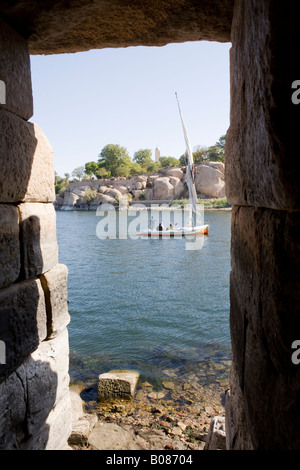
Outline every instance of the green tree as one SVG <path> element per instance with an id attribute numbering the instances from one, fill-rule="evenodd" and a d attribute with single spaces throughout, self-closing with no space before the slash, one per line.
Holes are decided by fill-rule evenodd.
<path id="1" fill-rule="evenodd" d="M 96 176 L 96 173 L 99 168 L 99 164 L 97 162 L 91 161 L 93 162 L 89 162 L 85 163 L 85 174 L 88 175 L 92 175 Z"/>
<path id="2" fill-rule="evenodd" d="M 72 177 L 75 179 L 79 179 L 77 180 L 81 181 L 84 175 L 84 166 L 80 166 L 80 167 L 75 168 L 72 173 Z"/>
<path id="3" fill-rule="evenodd" d="M 64 179 L 55 172 L 55 193 L 61 196 L 63 196 L 66 189 L 69 184 L 69 177 L 70 175 L 66 173 Z"/>
<path id="4" fill-rule="evenodd" d="M 96 172 L 95 177 L 96 175 L 97 179 L 99 179 L 103 178 L 108 177 L 110 176 L 110 172 L 103 166 L 101 168 L 100 166 Z"/>
<path id="5" fill-rule="evenodd" d="M 164 157 L 160 157 L 160 162 L 162 167 L 170 167 L 179 166 L 181 164 L 179 159 L 177 159 L 173 157 L 166 157 L 162 156 Z"/>
<path id="6" fill-rule="evenodd" d="M 206 160 L 207 150 L 208 150 L 207 147 L 204 147 L 199 145 L 197 146 L 196 146 L 193 152 L 193 158 L 195 163 L 201 163 Z"/>
<path id="7" fill-rule="evenodd" d="M 116 171 L 118 167 L 122 164 L 126 164 L 130 165 L 131 161 L 126 148 L 119 145 L 109 144 L 104 147 L 99 155 L 99 159 L 100 167 L 104 167 L 110 172 L 112 176 L 118 176 Z"/>
<path id="8" fill-rule="evenodd" d="M 143 173 L 143 169 L 141 165 L 140 164 L 135 162 L 131 162 L 130 167 L 130 175 L 137 175 Z"/>
<path id="9" fill-rule="evenodd" d="M 116 175 L 120 176 L 127 177 L 131 174 L 131 169 L 130 165 L 122 163 L 122 164 L 117 167 L 116 170 Z"/>
<path id="10" fill-rule="evenodd" d="M 218 142 L 213 146 L 209 147 L 206 154 L 206 160 L 213 161 L 219 161 L 224 163 L 225 161 L 225 153 L 226 135 L 224 135 L 220 137 Z"/>
<path id="11" fill-rule="evenodd" d="M 133 157 L 133 161 L 139 164 L 139 165 L 147 170 L 148 166 L 152 163 L 153 163 L 152 157 L 152 153 L 151 149 L 141 149 L 136 152 L 135 152 Z"/>
<path id="12" fill-rule="evenodd" d="M 148 172 L 153 173 L 159 171 L 159 170 L 161 167 L 162 166 L 160 162 L 156 162 L 152 161 L 153 162 L 149 164 L 147 170 Z"/>

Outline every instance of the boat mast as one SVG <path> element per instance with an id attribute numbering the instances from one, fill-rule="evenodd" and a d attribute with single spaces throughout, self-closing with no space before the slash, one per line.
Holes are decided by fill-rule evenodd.
<path id="1" fill-rule="evenodd" d="M 188 186 L 189 194 L 189 201 L 191 214 L 192 224 L 197 224 L 196 217 L 198 213 L 198 204 L 194 178 L 194 165 L 193 156 L 186 128 L 181 111 L 177 94 L 175 91 L 175 94 L 177 101 L 180 116 L 183 129 L 186 146 L 187 153 L 188 159 L 187 157 L 186 177 L 186 181 Z"/>

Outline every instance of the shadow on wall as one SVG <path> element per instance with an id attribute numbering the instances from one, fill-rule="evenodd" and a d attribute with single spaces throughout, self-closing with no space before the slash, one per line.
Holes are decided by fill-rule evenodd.
<path id="1" fill-rule="evenodd" d="M 0 336 L 3 352 L 0 363 L 0 450 L 19 449 L 44 449 L 47 443 L 49 434 L 49 425 L 45 422 L 56 401 L 58 380 L 57 375 L 51 368 L 51 364 L 47 360 L 47 354 L 48 342 L 41 343 L 47 338 L 47 318 L 45 296 L 38 274 L 43 266 L 43 258 L 40 243 L 40 223 L 38 217 L 32 216 L 24 221 L 20 226 L 20 246 L 26 239 L 26 234 L 34 232 L 30 245 L 25 242 L 26 250 L 20 250 L 19 274 L 16 282 L 0 290 Z M 0 242 L 8 242 L 8 232 L 5 237 L 0 233 Z M 15 230 L 11 235 L 10 242 L 13 241 Z M 15 247 L 16 240 L 10 245 Z"/>
<path id="2" fill-rule="evenodd" d="M 0 97 L 0 160 L 1 164 L 0 177 L 0 449 L 42 449 L 46 447 L 49 435 L 49 427 L 46 420 L 55 403 L 58 383 L 51 341 L 44 341 L 47 337 L 47 316 L 45 294 L 39 277 L 57 261 L 53 255 L 52 244 L 56 241 L 51 213 L 54 190 L 54 172 L 51 146 L 38 125 L 28 122 L 33 114 L 33 108 L 30 66 L 30 59 L 27 42 L 0 19 L 0 83 L 2 87 Z M 48 260 L 52 257 L 52 264 L 45 262 L 45 250 Z M 48 251 L 49 239 L 51 247 Z"/>

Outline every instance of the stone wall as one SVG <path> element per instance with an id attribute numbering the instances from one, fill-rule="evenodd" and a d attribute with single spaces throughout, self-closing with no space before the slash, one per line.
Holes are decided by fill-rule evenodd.
<path id="1" fill-rule="evenodd" d="M 66 447 L 71 425 L 68 365 L 69 354 L 67 325 L 69 321 L 67 298 L 67 267 L 58 263 L 58 252 L 56 236 L 56 216 L 53 205 L 54 197 L 54 172 L 52 148 L 39 126 L 27 121 L 32 117 L 33 109 L 28 46 L 25 40 L 0 19 L 0 80 L 6 84 L 5 104 L 0 105 L 0 304 L 0 340 L 2 345 L 0 365 L 0 450 L 17 449 L 61 449 Z"/>
<path id="2" fill-rule="evenodd" d="M 33 113 L 28 45 L 33 53 L 77 52 L 93 48 L 144 45 L 158 46 L 172 42 L 207 39 L 232 42 L 231 59 L 231 122 L 226 144 L 226 189 L 228 202 L 234 205 L 232 216 L 232 268 L 230 286 L 230 321 L 232 344 L 231 386 L 226 401 L 226 437 L 228 449 L 300 449 L 299 424 L 300 366 L 292 361 L 292 343 L 299 338 L 299 212 L 300 200 L 298 138 L 300 106 L 292 103 L 292 83 L 300 77 L 299 2 L 274 0 L 193 0 L 154 2 L 94 1 L 79 0 L 74 8 L 71 2 L 58 1 L 40 2 L 33 0 L 26 2 L 4 0 L 0 6 L 0 14 L 14 29 L 0 20 L 0 71 L 1 95 L 0 116 L 0 316 L 0 449 L 57 449 L 65 447 L 71 424 L 68 385 L 68 336 L 66 327 L 69 319 L 66 301 L 67 269 L 58 263 L 55 226 L 52 153 L 46 138 L 38 127 L 28 122 Z"/>
<path id="3" fill-rule="evenodd" d="M 299 184 L 298 131 L 300 108 L 292 104 L 292 83 L 299 77 L 300 67 L 299 54 L 299 5 L 268 0 L 255 0 L 248 2 L 236 0 L 232 30 L 231 71 L 231 121 L 226 144 L 226 189 L 228 201 L 235 206 L 232 212 L 232 230 L 230 298 L 230 320 L 232 347 L 231 389 L 227 399 L 227 444 L 230 449 L 288 450 L 300 448 L 299 425 L 300 368 L 292 362 L 292 343 L 299 338 L 299 295 L 300 287 L 299 268 L 300 188 Z"/>

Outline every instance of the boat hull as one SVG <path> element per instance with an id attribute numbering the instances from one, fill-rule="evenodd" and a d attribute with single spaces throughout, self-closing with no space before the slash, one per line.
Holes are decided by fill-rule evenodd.
<path id="1" fill-rule="evenodd" d="M 151 230 L 138 233 L 137 232 L 137 236 L 145 237 L 158 238 L 171 238 L 191 236 L 202 235 L 208 235 L 209 231 L 209 225 L 201 225 L 203 226 L 198 226 L 193 228 L 185 227 L 181 229 L 175 230 L 170 230 L 156 231 L 158 230 L 151 231 Z"/>

